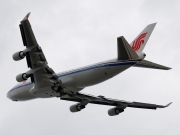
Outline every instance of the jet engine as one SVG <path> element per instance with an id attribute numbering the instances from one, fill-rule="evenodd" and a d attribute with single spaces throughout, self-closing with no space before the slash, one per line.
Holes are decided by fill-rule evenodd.
<path id="1" fill-rule="evenodd" d="M 119 108 L 115 107 L 108 110 L 109 117 L 110 116 L 120 115 L 118 114 L 124 112 L 124 109 Z"/>
<path id="2" fill-rule="evenodd" d="M 78 103 L 77 104 L 70 106 L 70 111 L 72 112 L 76 112 L 80 111 L 85 108 L 85 105 L 82 105 Z"/>
<path id="3" fill-rule="evenodd" d="M 16 61 L 18 61 L 24 58 L 25 57 L 25 53 L 22 51 L 20 51 L 13 54 L 13 59 Z"/>
<path id="4" fill-rule="evenodd" d="M 23 73 L 16 76 L 16 78 L 17 82 L 21 82 L 26 80 L 31 76 L 27 75 L 29 74 Z"/>

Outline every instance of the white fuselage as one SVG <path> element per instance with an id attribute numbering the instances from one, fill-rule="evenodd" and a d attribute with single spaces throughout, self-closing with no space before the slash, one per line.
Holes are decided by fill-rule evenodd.
<path id="1" fill-rule="evenodd" d="M 137 63 L 138 61 L 120 61 L 116 59 L 115 59 L 99 63 L 92 65 L 64 72 L 59 73 L 57 74 L 60 79 L 62 82 L 63 86 L 63 90 L 67 92 L 72 92 L 74 93 L 79 91 L 85 88 L 86 87 L 94 85 L 100 83 L 109 79 L 120 73 L 125 70 Z M 31 93 L 32 88 L 33 90 L 34 84 L 29 80 L 22 82 L 18 84 L 14 87 L 7 93 L 7 97 L 14 101 L 23 101 L 37 98 L 60 97 L 60 93 L 54 91 L 50 89 L 50 87 L 47 88 L 42 88 L 41 91 L 44 89 L 44 92 L 40 94 L 35 95 Z M 48 89 L 48 93 L 46 89 Z"/>

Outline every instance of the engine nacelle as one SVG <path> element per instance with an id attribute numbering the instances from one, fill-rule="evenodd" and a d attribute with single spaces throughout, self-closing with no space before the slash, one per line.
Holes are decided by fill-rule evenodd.
<path id="1" fill-rule="evenodd" d="M 70 111 L 73 112 L 78 112 L 85 108 L 85 105 L 82 105 L 78 103 L 74 105 L 71 105 L 70 107 Z"/>
<path id="2" fill-rule="evenodd" d="M 120 113 L 124 112 L 124 109 L 119 108 L 115 107 L 108 110 L 109 117 L 110 116 L 114 116 L 119 114 Z"/>
<path id="3" fill-rule="evenodd" d="M 21 82 L 27 80 L 29 77 L 29 75 L 25 73 L 23 73 L 16 76 L 16 78 L 17 82 Z"/>
<path id="4" fill-rule="evenodd" d="M 22 51 L 20 51 L 13 54 L 13 60 L 18 61 L 24 58 L 25 57 L 25 53 Z"/>

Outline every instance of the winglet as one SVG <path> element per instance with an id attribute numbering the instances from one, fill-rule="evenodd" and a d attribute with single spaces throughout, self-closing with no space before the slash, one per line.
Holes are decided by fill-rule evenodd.
<path id="1" fill-rule="evenodd" d="M 165 108 L 172 104 L 172 102 L 168 103 L 167 105 L 163 106 L 158 106 L 158 108 Z"/>
<path id="2" fill-rule="evenodd" d="M 29 18 L 31 12 L 29 12 L 24 18 L 22 21 L 23 21 Z"/>
<path id="3" fill-rule="evenodd" d="M 165 106 L 163 107 L 167 107 L 173 103 L 171 102 Z"/>

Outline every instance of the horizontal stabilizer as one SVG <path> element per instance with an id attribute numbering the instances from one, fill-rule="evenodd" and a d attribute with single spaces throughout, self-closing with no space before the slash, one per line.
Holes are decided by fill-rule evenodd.
<path id="1" fill-rule="evenodd" d="M 172 68 L 168 67 L 154 63 L 146 60 L 143 60 L 141 61 L 135 65 L 133 66 L 137 67 L 148 68 L 157 69 L 168 70 Z"/>
<path id="2" fill-rule="evenodd" d="M 135 51 L 134 51 L 126 40 L 123 36 L 117 38 L 118 53 L 118 60 L 128 60 L 137 59 L 138 57 L 138 56 Z"/>

